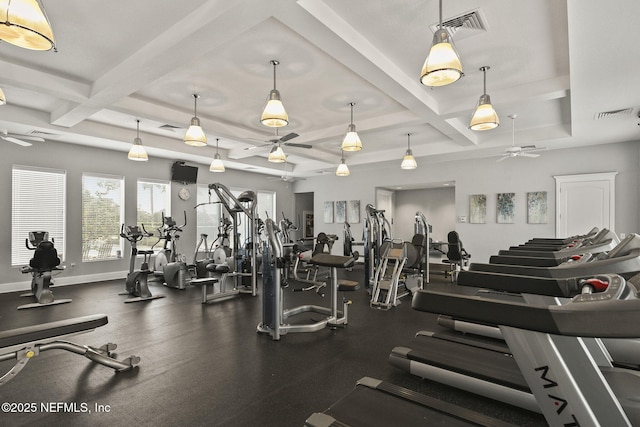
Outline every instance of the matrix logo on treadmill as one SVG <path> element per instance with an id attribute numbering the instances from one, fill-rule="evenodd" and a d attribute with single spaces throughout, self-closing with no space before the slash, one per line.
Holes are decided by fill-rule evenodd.
<path id="1" fill-rule="evenodd" d="M 540 372 L 540 377 L 543 381 L 543 388 L 548 389 L 554 388 L 558 387 L 558 383 L 554 380 L 549 377 L 549 373 L 550 369 L 549 366 L 542 366 L 534 369 L 536 372 Z M 551 394 L 547 394 L 547 397 L 553 401 L 553 404 L 556 408 L 556 412 L 559 416 L 565 410 L 568 404 L 567 400 L 558 396 Z M 570 416 L 573 421 L 568 423 L 563 423 L 563 426 L 568 427 L 579 427 L 580 425 L 575 416 L 576 415 L 571 414 Z"/>

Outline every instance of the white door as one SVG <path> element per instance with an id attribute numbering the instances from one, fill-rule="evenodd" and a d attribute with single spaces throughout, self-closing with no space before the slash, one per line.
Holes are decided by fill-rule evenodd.
<path id="1" fill-rule="evenodd" d="M 389 222 L 391 229 L 391 237 L 395 236 L 394 229 L 394 207 L 393 198 L 394 192 L 387 190 L 378 188 L 376 191 L 376 204 L 375 208 L 379 210 L 384 210 L 384 214 L 385 218 Z"/>
<path id="2" fill-rule="evenodd" d="M 556 182 L 556 237 L 564 237 L 583 234 L 594 227 L 605 228 L 615 232 L 615 178 L 616 172 L 608 173 L 559 176 L 555 176 Z"/>

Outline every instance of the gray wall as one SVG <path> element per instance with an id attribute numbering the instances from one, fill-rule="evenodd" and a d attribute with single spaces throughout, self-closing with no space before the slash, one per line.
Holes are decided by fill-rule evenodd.
<path id="1" fill-rule="evenodd" d="M 640 223 L 638 185 L 640 181 L 639 171 L 640 149 L 637 141 L 571 149 L 543 151 L 540 158 L 515 158 L 497 163 L 494 158 L 489 158 L 450 162 L 432 163 L 427 159 L 418 159 L 418 169 L 411 171 L 402 171 L 395 161 L 377 165 L 375 169 L 366 169 L 350 165 L 351 175 L 347 177 L 326 176 L 312 178 L 296 183 L 295 192 L 315 191 L 314 204 L 317 231 L 341 234 L 342 224 L 326 224 L 322 222 L 324 201 L 360 199 L 362 210 L 367 203 L 375 204 L 375 188 L 451 181 L 455 182 L 455 216 L 469 216 L 469 196 L 476 194 L 487 194 L 487 224 L 456 223 L 456 228 L 475 262 L 485 262 L 500 249 L 522 242 L 534 236 L 555 236 L 555 184 L 554 175 L 568 175 L 616 171 L 616 233 L 638 232 Z M 532 191 L 548 191 L 549 222 L 545 224 L 526 224 L 525 194 Z M 496 193 L 516 192 L 516 213 L 515 224 L 495 224 L 495 205 Z M 357 240 L 362 234 L 362 222 L 351 225 Z M 434 223 L 436 230 L 440 226 Z"/>
<path id="2" fill-rule="evenodd" d="M 68 269 L 56 278 L 56 284 L 80 283 L 124 277 L 128 268 L 128 242 L 122 259 L 117 260 L 86 262 L 81 262 L 81 180 L 83 172 L 108 174 L 125 177 L 125 223 L 136 223 L 136 187 L 138 178 L 169 180 L 173 160 L 154 158 L 145 163 L 128 161 L 126 153 L 48 141 L 44 143 L 25 148 L 6 142 L 2 144 L 2 155 L 0 159 L 0 168 L 3 172 L 0 187 L 0 200 L 6 200 L 0 210 L 1 214 L 8 222 L 11 218 L 11 172 L 13 164 L 53 168 L 67 170 L 67 218 L 66 231 L 67 251 L 65 263 Z M 294 215 L 293 193 L 290 184 L 277 180 L 267 180 L 264 175 L 227 169 L 226 173 L 214 174 L 208 171 L 208 165 L 199 165 L 198 184 L 221 183 L 230 188 L 249 188 L 255 190 L 276 191 L 276 212 L 284 211 L 286 215 Z M 195 184 L 189 185 L 192 195 L 191 200 L 183 201 L 176 195 L 182 184 L 172 182 L 172 214 L 179 219 L 186 210 L 188 224 L 180 238 L 180 250 L 190 260 L 197 241 L 195 208 L 196 198 Z M 20 273 L 18 268 L 10 268 L 11 227 L 4 227 L 0 232 L 0 292 L 24 289 L 28 285 L 29 277 Z M 76 268 L 70 269 L 71 263 L 75 264 Z"/>
<path id="3" fill-rule="evenodd" d="M 432 225 L 432 231 L 431 238 L 434 240 L 446 241 L 448 232 L 455 229 L 456 223 L 455 192 L 455 188 L 451 187 L 445 187 L 443 188 L 435 188 L 411 190 L 401 190 L 395 192 L 395 216 L 394 220 L 395 228 L 395 233 L 394 238 L 402 239 L 404 241 L 410 241 L 414 233 L 414 217 L 416 212 L 419 211 L 423 213 L 427 219 L 428 223 Z"/>

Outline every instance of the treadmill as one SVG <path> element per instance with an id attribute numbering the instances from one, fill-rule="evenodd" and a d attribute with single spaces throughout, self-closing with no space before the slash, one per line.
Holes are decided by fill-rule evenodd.
<path id="1" fill-rule="evenodd" d="M 559 265 L 572 258 L 587 253 L 596 254 L 606 252 L 614 248 L 619 242 L 617 235 L 609 230 L 603 229 L 594 238 L 588 240 L 589 244 L 585 242 L 578 246 L 565 248 L 557 251 L 529 250 L 513 250 L 500 250 L 498 254 L 490 257 L 490 264 L 496 264 L 523 265 L 543 267 L 549 267 Z"/>
<path id="2" fill-rule="evenodd" d="M 312 414 L 305 422 L 305 427 L 346 427 L 350 426 L 373 427 L 406 426 L 419 426 L 423 425 L 449 427 L 478 426 L 509 427 L 516 426 L 485 415 L 382 381 L 367 376 L 357 382 L 355 389 L 337 402 L 324 412 Z"/>
<path id="3" fill-rule="evenodd" d="M 467 271 L 461 271 L 458 276 L 458 281 L 481 283 L 490 279 L 494 284 L 496 280 L 502 280 L 497 274 L 555 278 L 564 278 L 591 274 L 614 273 L 629 277 L 640 270 L 640 235 L 631 233 L 611 250 L 597 255 L 587 252 L 582 253 L 557 266 L 533 266 L 525 264 L 518 265 L 489 263 L 491 264 L 472 263 Z M 482 273 L 489 273 L 495 278 L 488 278 L 487 274 Z"/>
<path id="4" fill-rule="evenodd" d="M 505 298 L 501 300 L 479 296 L 432 290 L 419 291 L 413 298 L 413 309 L 449 315 L 474 322 L 498 324 L 506 343 L 496 340 L 493 346 L 476 343 L 461 336 L 451 340 L 437 333 L 419 335 L 406 347 L 395 347 L 390 356 L 391 364 L 417 375 L 543 414 L 551 425 L 609 426 L 618 425 L 640 425 L 640 372 L 613 367 L 606 351 L 597 337 L 631 338 L 640 336 L 637 323 L 640 318 L 640 303 L 635 286 L 618 275 L 601 275 L 577 283 L 573 293 L 595 287 L 595 293 L 578 294 L 566 305 L 554 305 L 553 298 L 524 294 L 526 302 Z"/>

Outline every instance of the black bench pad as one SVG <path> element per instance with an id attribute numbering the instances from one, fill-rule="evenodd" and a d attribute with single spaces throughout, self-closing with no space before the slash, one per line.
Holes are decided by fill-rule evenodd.
<path id="1" fill-rule="evenodd" d="M 355 261 L 353 257 L 349 256 L 345 256 L 333 255 L 325 253 L 320 253 L 313 256 L 309 262 L 316 265 L 330 267 L 345 268 L 349 267 L 353 265 Z"/>
<path id="2" fill-rule="evenodd" d="M 0 349 L 11 346 L 29 343 L 65 335 L 93 329 L 108 324 L 108 317 L 104 314 L 92 315 L 74 318 L 8 330 L 0 332 Z"/>

